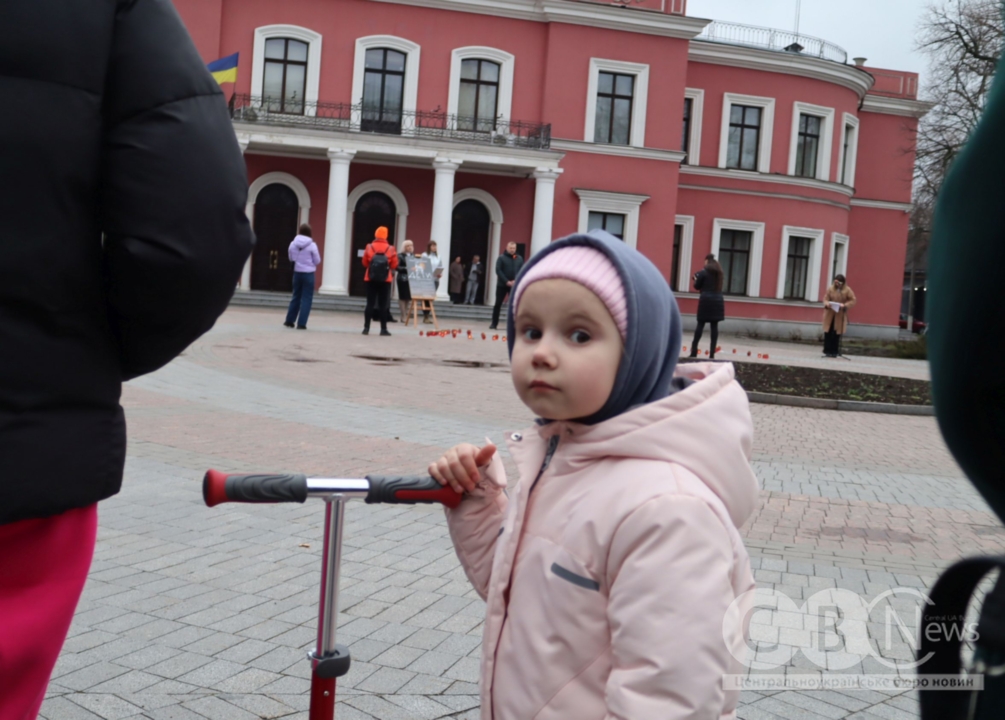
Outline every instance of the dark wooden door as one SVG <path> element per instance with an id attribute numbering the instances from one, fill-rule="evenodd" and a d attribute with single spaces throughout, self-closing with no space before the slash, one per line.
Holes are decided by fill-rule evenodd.
<path id="1" fill-rule="evenodd" d="M 396 206 L 390 197 L 380 191 L 372 191 L 364 195 L 358 200 L 353 218 L 353 232 L 350 262 L 350 276 L 349 291 L 351 296 L 365 296 L 365 269 L 362 264 L 362 255 L 368 243 L 373 242 L 375 230 L 382 225 L 388 228 L 388 242 L 393 245 L 395 240 Z"/>
<path id="2" fill-rule="evenodd" d="M 489 257 L 490 215 L 488 210 L 479 200 L 469 199 L 461 202 L 453 209 L 451 239 L 451 257 L 442 259 L 448 267 L 459 255 L 465 268 L 465 281 L 463 292 L 467 292 L 467 278 L 474 255 L 478 255 L 484 268 L 489 268 Z M 487 271 L 482 276 L 475 300 L 475 304 L 484 304 L 485 288 L 487 277 Z"/>
<path id="3" fill-rule="evenodd" d="M 262 189 L 257 198 L 254 211 L 254 229 L 257 239 L 252 255 L 251 278 L 251 289 L 285 292 L 292 291 L 292 264 L 289 260 L 288 249 L 298 230 L 299 212 L 299 202 L 296 193 L 285 184 L 270 184 Z"/>

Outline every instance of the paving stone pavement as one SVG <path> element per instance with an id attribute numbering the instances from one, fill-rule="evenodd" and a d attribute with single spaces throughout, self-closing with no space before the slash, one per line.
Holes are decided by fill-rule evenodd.
<path id="1" fill-rule="evenodd" d="M 335 313 L 313 314 L 308 332 L 286 331 L 276 311 L 232 308 L 213 331 L 167 368 L 127 384 L 122 395 L 130 430 L 124 491 L 101 505 L 98 547 L 85 591 L 41 713 L 46 720 L 124 719 L 179 720 L 307 717 L 309 665 L 304 656 L 316 638 L 322 504 L 203 507 L 199 482 L 205 469 L 280 470 L 347 476 L 376 472 L 416 472 L 455 442 L 494 438 L 531 420 L 509 385 L 504 342 L 467 337 L 428 339 L 398 325 L 393 338 L 360 337 L 359 317 Z M 945 565 L 962 555 L 1005 550 L 1005 531 L 961 474 L 939 438 L 934 419 L 755 405 L 754 466 L 763 487 L 760 507 L 743 529 L 761 595 L 751 625 L 755 675 L 913 674 L 907 668 L 921 594 Z M 478 717 L 478 660 L 484 605 L 470 587 L 454 556 L 440 508 L 348 504 L 338 635 L 352 649 L 353 669 L 338 683 L 338 718 L 421 719 Z M 746 690 L 738 714 L 743 719 L 916 718 L 918 700 L 907 690 Z M 903 631 L 884 622 L 887 607 L 904 620 Z M 923 373 L 904 364 L 904 374 Z"/>

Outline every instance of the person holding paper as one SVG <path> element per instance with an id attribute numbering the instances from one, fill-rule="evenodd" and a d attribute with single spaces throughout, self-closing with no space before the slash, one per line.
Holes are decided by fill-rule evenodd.
<path id="1" fill-rule="evenodd" d="M 824 333 L 824 353 L 826 357 L 834 358 L 840 355 L 840 338 L 846 331 L 848 322 L 847 317 L 847 312 L 856 302 L 856 297 L 851 288 L 847 286 L 845 276 L 838 273 L 827 291 L 823 302 L 824 308 L 823 325 Z"/>

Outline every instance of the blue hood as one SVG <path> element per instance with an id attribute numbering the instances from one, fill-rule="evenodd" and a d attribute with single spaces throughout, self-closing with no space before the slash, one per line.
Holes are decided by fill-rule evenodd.
<path id="1" fill-rule="evenodd" d="M 529 270 L 549 254 L 564 247 L 581 245 L 594 248 L 604 253 L 619 272 L 625 291 L 628 314 L 628 325 L 624 351 L 612 392 L 606 404 L 595 415 L 577 420 L 587 424 L 595 424 L 620 414 L 633 407 L 665 398 L 673 391 L 672 382 L 682 340 L 682 326 L 678 306 L 666 280 L 649 259 L 605 231 L 596 230 L 586 234 L 571 235 L 554 242 L 531 258 L 524 266 L 511 290 L 510 297 L 515 297 L 518 286 Z M 510 302 L 507 320 L 507 338 L 510 357 L 515 343 L 514 308 Z"/>

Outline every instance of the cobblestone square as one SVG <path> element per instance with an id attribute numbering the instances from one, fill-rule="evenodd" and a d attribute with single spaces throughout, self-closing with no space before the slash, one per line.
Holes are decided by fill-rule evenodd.
<path id="1" fill-rule="evenodd" d="M 505 431 L 525 428 L 532 418 L 511 389 L 504 342 L 481 339 L 482 326 L 457 324 L 475 331 L 475 340 L 420 337 L 415 329 L 392 325 L 393 337 L 361 336 L 361 317 L 316 312 L 307 332 L 287 330 L 275 311 L 231 308 L 212 331 L 169 366 L 123 388 L 130 443 L 123 491 L 100 506 L 99 540 L 90 576 L 41 713 L 46 720 L 126 719 L 179 720 L 307 719 L 309 668 L 305 653 L 315 643 L 323 511 L 322 504 L 203 506 L 200 478 L 206 469 L 295 471 L 332 477 L 422 471 L 442 450 L 460 441 L 502 440 Z M 755 423 L 754 466 L 762 486 L 760 507 L 743 529 L 759 586 L 769 602 L 752 617 L 752 642 L 766 674 L 897 674 L 912 652 L 910 633 L 891 634 L 870 614 L 846 617 L 838 630 L 822 623 L 824 605 L 842 604 L 836 595 L 846 590 L 869 601 L 882 596 L 911 624 L 919 599 L 909 593 L 929 587 L 943 566 L 967 554 L 1005 552 L 1005 531 L 958 469 L 941 440 L 934 418 L 751 405 Z M 346 513 L 338 638 L 352 649 L 353 669 L 338 683 L 338 720 L 478 718 L 478 661 L 484 604 L 469 585 L 454 555 L 440 507 L 370 506 L 353 502 Z M 738 715 L 743 719 L 917 718 L 917 699 L 910 691 L 744 691 Z M 925 377 L 924 364 L 867 362 L 896 374 Z M 810 363 L 819 352 L 772 346 L 774 360 L 788 352 Z M 723 338 L 723 347 L 739 344 L 744 355 L 754 342 Z"/>

